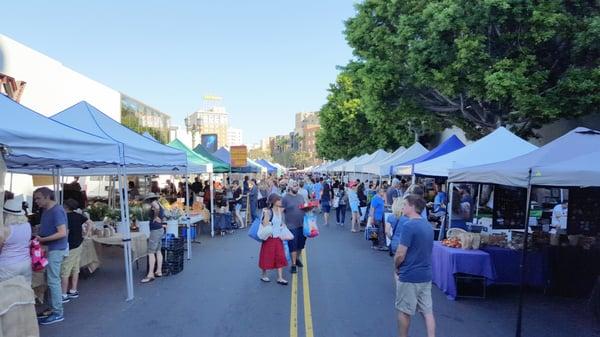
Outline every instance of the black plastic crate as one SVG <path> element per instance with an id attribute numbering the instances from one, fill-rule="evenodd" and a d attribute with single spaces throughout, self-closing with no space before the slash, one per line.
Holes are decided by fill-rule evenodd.
<path id="1" fill-rule="evenodd" d="M 182 260 L 181 262 L 168 263 L 170 262 L 163 263 L 162 268 L 163 275 L 173 275 L 183 271 L 184 265 Z"/>
<path id="2" fill-rule="evenodd" d="M 455 276 L 455 280 L 457 292 L 457 297 L 466 298 L 475 298 L 484 299 L 486 296 L 486 279 L 485 277 L 467 274 L 462 273 L 458 273 L 453 276 Z"/>
<path id="3" fill-rule="evenodd" d="M 168 236 L 162 240 L 162 248 L 169 251 L 174 250 L 183 250 L 184 246 L 184 239 L 182 238 L 176 238 L 173 236 Z"/>

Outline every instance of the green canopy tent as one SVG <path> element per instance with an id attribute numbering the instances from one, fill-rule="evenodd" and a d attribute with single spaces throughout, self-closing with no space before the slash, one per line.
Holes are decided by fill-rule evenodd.
<path id="1" fill-rule="evenodd" d="M 213 164 L 213 173 L 229 173 L 231 169 L 229 164 L 221 160 L 215 156 L 210 153 L 203 145 L 200 144 L 194 148 L 193 151 L 209 161 Z"/>
<path id="2" fill-rule="evenodd" d="M 211 204 L 211 209 L 214 209 L 214 200 L 213 177 L 213 166 L 212 162 L 208 159 L 195 152 L 189 148 L 178 139 L 176 139 L 171 142 L 167 145 L 169 146 L 182 151 L 186 154 L 188 161 L 188 167 L 194 164 L 202 164 L 210 166 L 209 176 L 210 186 L 210 192 L 211 196 L 210 200 Z M 214 237 L 214 214 L 215 213 L 211 212 L 210 225 L 211 223 L 211 236 Z M 188 185 L 186 182 L 186 201 L 189 194 Z M 200 172 L 195 172 L 192 170 L 188 170 L 189 173 L 202 173 Z"/>

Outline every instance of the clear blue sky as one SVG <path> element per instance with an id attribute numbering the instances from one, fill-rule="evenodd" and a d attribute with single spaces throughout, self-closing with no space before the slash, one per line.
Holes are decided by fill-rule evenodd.
<path id="1" fill-rule="evenodd" d="M 254 143 L 266 136 L 285 133 L 293 130 L 295 112 L 318 110 L 325 101 L 328 85 L 335 80 L 337 65 L 344 65 L 352 56 L 343 34 L 343 21 L 355 14 L 352 0 L 268 1 L 57 1 L 7 1 L 2 4 L 2 33 L 61 62 L 65 65 L 91 78 L 170 114 L 174 125 L 183 125 L 183 118 L 201 106 L 201 97 L 206 94 L 221 95 L 230 114 L 230 125 L 244 129 L 245 142 Z"/>

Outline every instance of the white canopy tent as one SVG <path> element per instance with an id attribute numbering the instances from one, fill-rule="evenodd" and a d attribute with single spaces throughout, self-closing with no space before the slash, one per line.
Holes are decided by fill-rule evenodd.
<path id="1" fill-rule="evenodd" d="M 347 161 L 343 159 L 341 159 L 335 162 L 328 166 L 327 167 L 324 172 L 330 173 L 333 172 L 341 172 L 342 170 L 341 168 L 347 163 L 351 161 L 356 158 L 356 157 Z"/>
<path id="2" fill-rule="evenodd" d="M 543 146 L 528 153 L 512 159 L 489 164 L 449 170 L 449 182 L 466 182 L 496 184 L 527 188 L 529 184 L 529 171 L 532 170 L 531 185 L 547 185 L 555 180 L 560 180 L 557 176 L 550 175 L 550 172 L 557 172 L 558 168 L 566 169 L 570 167 L 574 173 L 576 168 L 570 164 L 575 160 L 582 160 L 582 157 L 597 153 L 600 149 L 600 131 L 579 127 Z M 562 186 L 568 185 L 573 186 L 580 186 L 578 176 L 563 172 L 560 174 L 568 174 L 571 176 L 560 178 Z M 597 159 L 585 166 L 593 166 Z M 545 172 L 547 166 L 551 166 L 550 170 Z"/>
<path id="3" fill-rule="evenodd" d="M 346 162 L 344 159 L 339 159 L 333 162 L 330 162 L 317 170 L 317 172 L 323 173 L 330 172 L 334 172 L 330 170 L 337 166 Z"/>
<path id="4" fill-rule="evenodd" d="M 355 164 L 355 172 L 364 173 L 366 173 L 365 168 L 368 165 L 374 163 L 379 162 L 389 157 L 391 154 L 381 149 L 379 150 L 378 150 L 372 154 L 367 158 Z"/>
<path id="5" fill-rule="evenodd" d="M 506 185 L 527 188 L 527 200 L 524 206 L 525 211 L 524 224 L 529 219 L 531 192 L 532 186 L 546 186 L 585 187 L 600 186 L 600 131 L 579 127 L 540 148 L 524 155 L 508 160 L 490 164 L 450 170 L 449 182 L 474 182 Z M 528 246 L 528 236 L 529 230 L 524 230 L 523 246 L 521 260 L 521 287 L 517 318 L 517 336 L 521 335 L 524 292 L 525 286 L 523 281 L 525 276 Z M 451 203 L 448 207 L 452 207 Z"/>
<path id="6" fill-rule="evenodd" d="M 517 157 L 537 149 L 537 147 L 513 134 L 504 127 L 500 127 L 493 132 L 482 138 L 460 149 L 424 162 L 414 164 L 413 173 L 417 175 L 425 176 L 448 177 L 450 169 L 492 163 Z"/>
<path id="7" fill-rule="evenodd" d="M 365 165 L 364 170 L 367 173 L 382 176 L 386 176 L 391 174 L 391 168 L 396 165 L 409 161 L 418 157 L 428 152 L 426 148 L 417 142 L 412 145 L 407 149 L 403 151 L 400 151 L 401 148 L 397 150 L 391 155 L 387 158 L 381 161 Z"/>
<path id="8" fill-rule="evenodd" d="M 363 160 L 369 156 L 369 154 L 363 154 L 363 155 L 355 157 L 345 163 L 344 163 L 333 168 L 333 171 L 340 172 L 350 172 L 354 171 L 356 163 L 361 161 L 362 160 Z"/>

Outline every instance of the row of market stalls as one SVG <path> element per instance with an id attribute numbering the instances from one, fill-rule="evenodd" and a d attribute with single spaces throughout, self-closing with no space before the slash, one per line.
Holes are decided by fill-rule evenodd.
<path id="1" fill-rule="evenodd" d="M 453 136 L 429 152 L 417 143 L 407 149 L 400 148 L 386 157 L 381 155 L 381 150 L 353 158 L 326 163 L 314 168 L 312 172 L 349 175 L 359 173 L 374 176 L 411 176 L 415 179 L 432 178 L 447 184 L 449 192 L 446 223 L 452 223 L 453 211 L 453 193 L 458 193 L 455 185 L 478 187 L 475 204 L 479 211 L 482 186 L 490 189 L 487 213 L 468 219 L 475 224 L 489 224 L 490 236 L 498 243 L 482 249 L 468 251 L 447 247 L 441 242 L 435 243 L 433 258 L 434 283 L 451 298 L 457 297 L 457 275 L 467 274 L 471 277 L 480 277 L 484 284 L 513 284 L 521 286 L 518 326 L 520 332 L 524 286 L 540 286 L 562 295 L 561 288 L 570 287 L 573 294 L 588 296 L 600 273 L 597 261 L 599 255 L 600 210 L 600 131 L 579 127 L 539 148 L 501 127 L 483 138 L 466 145 Z M 563 193 L 568 194 L 568 213 L 565 208 L 566 228 L 551 230 L 550 218 L 544 218 L 543 213 L 552 213 L 554 205 L 564 203 Z M 532 190 L 559 190 L 547 200 L 534 200 Z M 440 239 L 446 228 L 442 228 Z"/>
<path id="2" fill-rule="evenodd" d="M 80 102 L 49 118 L 21 105 L 4 95 L 0 95 L 0 112 L 4 117 L 4 121 L 0 127 L 0 142 L 3 148 L 3 158 L 8 172 L 35 175 L 53 176 L 54 188 L 58 192 L 61 188 L 61 176 L 116 176 L 117 180 L 121 221 L 118 227 L 124 249 L 125 275 L 128 301 L 133 299 L 132 257 L 131 248 L 130 216 L 128 198 L 127 177 L 134 175 L 154 175 L 158 174 L 182 176 L 187 180 L 190 174 L 209 174 L 211 182 L 211 195 L 215 195 L 212 189 L 213 173 L 229 173 L 235 170 L 245 173 L 267 172 L 277 166 L 270 163 L 259 164 L 249 161 L 252 168 L 231 168 L 229 156 L 224 160 L 217 154 L 213 155 L 200 146 L 193 150 L 187 147 L 178 139 L 164 146 L 148 135 L 141 135 L 120 124 L 87 102 Z M 187 258 L 191 258 L 191 234 L 189 216 L 187 216 Z M 211 232 L 214 236 L 213 215 L 211 215 Z M 186 194 L 189 194 L 186 183 Z"/>

